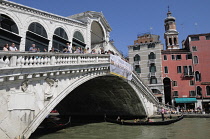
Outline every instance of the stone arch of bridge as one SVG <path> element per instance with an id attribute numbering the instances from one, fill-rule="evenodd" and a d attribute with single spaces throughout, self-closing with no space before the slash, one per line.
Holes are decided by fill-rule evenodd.
<path id="1" fill-rule="evenodd" d="M 103 116 L 104 114 L 113 116 L 122 115 L 126 116 L 145 117 L 147 114 L 146 109 L 144 103 L 136 92 L 130 84 L 125 80 L 117 76 L 112 75 L 108 74 L 104 74 L 106 75 L 85 76 L 79 79 L 76 79 L 74 83 L 72 83 L 67 87 L 55 98 L 48 103 L 43 110 L 42 109 L 39 113 L 24 132 L 23 135 L 28 138 L 32 132 L 33 133 L 36 129 L 50 112 L 50 111 L 56 107 L 60 114 L 65 115 L 89 115 L 94 114 Z"/>

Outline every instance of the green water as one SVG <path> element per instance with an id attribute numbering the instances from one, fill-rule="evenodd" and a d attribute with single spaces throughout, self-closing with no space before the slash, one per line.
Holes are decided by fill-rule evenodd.
<path id="1" fill-rule="evenodd" d="M 105 122 L 99 123 L 92 123 L 78 126 L 70 127 L 69 128 L 58 131 L 55 133 L 50 134 L 37 137 L 33 137 L 33 139 L 210 139 L 210 118 L 186 118 L 176 123 L 170 125 L 158 126 L 126 126 L 109 123 Z"/>

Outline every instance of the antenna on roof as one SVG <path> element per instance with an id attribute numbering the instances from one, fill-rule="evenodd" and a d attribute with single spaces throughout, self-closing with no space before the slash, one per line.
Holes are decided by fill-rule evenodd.
<path id="1" fill-rule="evenodd" d="M 170 11 L 169 8 L 169 4 L 168 7 L 168 13 Z"/>

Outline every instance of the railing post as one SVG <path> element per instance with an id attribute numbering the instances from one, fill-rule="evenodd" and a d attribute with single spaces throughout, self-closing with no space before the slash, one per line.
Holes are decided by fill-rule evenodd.
<path id="1" fill-rule="evenodd" d="M 11 56 L 9 63 L 9 65 L 7 66 L 12 67 L 16 67 L 17 66 L 16 62 L 17 64 L 17 56 Z"/>
<path id="2" fill-rule="evenodd" d="M 82 63 L 81 62 L 81 56 L 78 56 L 77 63 L 78 64 Z"/>
<path id="3" fill-rule="evenodd" d="M 97 55 L 96 59 L 96 63 L 98 63 L 98 59 L 99 59 Z"/>
<path id="4" fill-rule="evenodd" d="M 50 65 L 55 65 L 55 56 L 51 56 L 50 63 Z"/>

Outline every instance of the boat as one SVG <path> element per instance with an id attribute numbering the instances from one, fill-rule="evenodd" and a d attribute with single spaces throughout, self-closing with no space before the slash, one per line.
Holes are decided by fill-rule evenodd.
<path id="1" fill-rule="evenodd" d="M 46 118 L 42 123 L 36 130 L 34 133 L 35 134 L 47 134 L 55 132 L 63 129 L 67 127 L 71 124 L 71 117 L 70 117 L 67 119 L 57 118 L 57 116 L 55 120 L 55 118 L 51 119 L 53 118 Z"/>
<path id="2" fill-rule="evenodd" d="M 108 122 L 114 123 L 122 125 L 167 125 L 180 121 L 182 118 L 183 120 L 183 114 L 180 116 L 179 116 L 175 119 L 163 121 L 153 121 L 155 122 L 149 121 L 145 121 L 147 122 L 143 121 L 134 122 L 123 120 L 116 120 L 105 117 L 105 121 Z"/>

